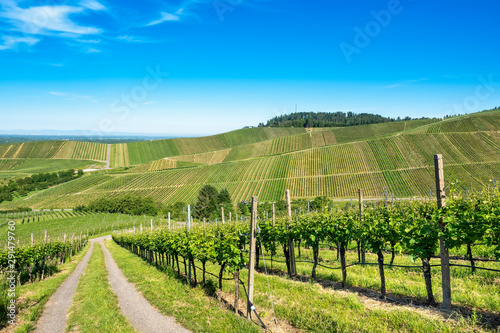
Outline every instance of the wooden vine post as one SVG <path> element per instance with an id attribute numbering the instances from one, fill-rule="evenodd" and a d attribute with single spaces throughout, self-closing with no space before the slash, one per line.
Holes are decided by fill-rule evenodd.
<path id="1" fill-rule="evenodd" d="M 276 219 L 275 210 L 275 203 L 273 203 L 272 206 L 272 224 L 274 228 L 275 226 Z"/>
<path id="2" fill-rule="evenodd" d="M 289 237 L 288 236 L 288 240 L 289 264 L 290 266 L 289 271 L 289 275 L 292 277 L 296 275 L 296 267 L 295 262 L 294 247 L 293 240 Z M 291 204 L 291 200 L 290 191 L 288 188 L 285 193 L 286 200 L 287 214 L 288 218 L 290 222 L 292 221 Z"/>
<path id="3" fill-rule="evenodd" d="M 363 193 L 362 189 L 358 189 L 359 199 L 359 204 L 360 222 L 364 221 L 363 220 L 364 203 L 363 198 Z M 364 241 L 362 240 L 360 241 L 361 249 L 361 263 L 364 264 L 365 262 L 365 252 Z"/>
<path id="4" fill-rule="evenodd" d="M 188 230 L 190 233 L 191 225 L 191 220 L 190 209 L 190 205 L 188 205 L 187 208 L 187 217 L 188 221 L 187 226 L 188 226 Z M 188 259 L 188 282 L 190 286 L 191 284 L 191 266 L 190 259 Z"/>
<path id="5" fill-rule="evenodd" d="M 450 274 L 449 255 L 444 238 L 440 237 L 441 268 L 442 276 L 443 309 L 451 309 L 451 295 Z M 444 173 L 443 162 L 443 158 L 441 154 L 434 155 L 435 169 L 436 188 L 437 204 L 438 210 L 445 206 Z M 440 218 L 439 223 L 439 228 L 444 231 L 446 227 L 444 223 L 442 218 Z"/>
<path id="6" fill-rule="evenodd" d="M 251 313 L 254 306 L 253 304 L 254 282 L 254 275 L 255 265 L 256 257 L 255 259 L 256 251 L 256 240 L 257 218 L 257 197 L 252 195 L 251 212 L 251 219 L 250 238 L 249 261 L 248 289 L 247 310 L 247 318 L 251 320 Z"/>
<path id="7" fill-rule="evenodd" d="M 222 205 L 221 208 L 221 214 L 222 218 L 221 220 L 224 225 L 225 222 L 224 212 L 224 208 Z"/>

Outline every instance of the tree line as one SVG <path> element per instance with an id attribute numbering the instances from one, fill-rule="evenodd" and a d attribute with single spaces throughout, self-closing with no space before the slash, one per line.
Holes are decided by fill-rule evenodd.
<path id="1" fill-rule="evenodd" d="M 307 128 L 314 127 L 339 127 L 361 125 L 413 120 L 418 118 L 407 117 L 403 118 L 398 117 L 396 118 L 385 117 L 376 114 L 362 113 L 358 114 L 351 112 L 342 112 L 299 112 L 278 116 L 268 120 L 266 124 L 260 122 L 259 127 L 303 127 Z M 418 119 L 428 119 L 424 117 Z"/>
<path id="2" fill-rule="evenodd" d="M 27 196 L 29 192 L 46 189 L 48 188 L 83 176 L 83 170 L 79 170 L 75 173 L 75 169 L 69 169 L 69 170 L 50 173 L 40 173 L 14 180 L 10 180 L 8 184 L 0 187 L 0 203 L 4 201 L 12 201 L 15 195 L 22 196 L 20 197 Z"/>

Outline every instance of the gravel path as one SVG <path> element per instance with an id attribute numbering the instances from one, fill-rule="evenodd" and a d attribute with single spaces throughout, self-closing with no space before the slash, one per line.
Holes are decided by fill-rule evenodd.
<path id="1" fill-rule="evenodd" d="M 109 275 L 108 278 L 113 290 L 118 297 L 120 307 L 123 313 L 138 332 L 151 333 L 188 333 L 190 331 L 176 323 L 174 318 L 165 316 L 157 310 L 136 290 L 134 285 L 128 282 L 112 257 L 108 249 L 104 246 L 102 246 L 105 256 L 105 260 Z M 98 241 L 103 245 L 103 238 Z"/>
<path id="2" fill-rule="evenodd" d="M 77 288 L 80 277 L 88 263 L 93 250 L 94 243 L 92 242 L 89 251 L 80 262 L 70 276 L 66 279 L 52 296 L 46 304 L 41 317 L 37 324 L 36 333 L 61 333 L 65 331 L 68 311 L 72 303 L 72 298 Z"/>
<path id="3" fill-rule="evenodd" d="M 122 312 L 127 318 L 137 331 L 147 333 L 189 333 L 190 331 L 176 323 L 174 318 L 165 316 L 158 311 L 136 290 L 134 285 L 128 282 L 112 257 L 109 251 L 104 244 L 104 239 L 111 239 L 111 235 L 98 238 L 90 239 L 91 246 L 88 252 L 77 266 L 73 273 L 66 279 L 52 296 L 47 303 L 40 319 L 37 324 L 36 333 L 64 333 L 68 316 L 68 311 L 72 303 L 73 297 L 77 288 L 80 277 L 88 263 L 94 247 L 94 243 L 98 242 L 101 246 L 104 252 L 106 265 L 109 274 L 108 278 L 113 290 L 118 297 L 120 307 Z"/>

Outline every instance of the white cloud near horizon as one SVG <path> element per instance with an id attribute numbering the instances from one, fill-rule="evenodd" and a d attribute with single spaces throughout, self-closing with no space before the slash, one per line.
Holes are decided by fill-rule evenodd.
<path id="1" fill-rule="evenodd" d="M 384 87 L 387 88 L 396 88 L 404 86 L 407 86 L 413 83 L 422 82 L 420 81 L 425 81 L 428 79 L 424 78 L 422 78 L 420 79 L 408 80 L 397 83 L 390 85 Z"/>
<path id="2" fill-rule="evenodd" d="M 97 99 L 91 96 L 79 94 L 75 93 L 67 92 L 49 91 L 48 93 L 51 95 L 64 98 L 65 99 L 70 101 L 81 100 L 88 101 L 93 103 L 97 103 L 98 101 Z"/>

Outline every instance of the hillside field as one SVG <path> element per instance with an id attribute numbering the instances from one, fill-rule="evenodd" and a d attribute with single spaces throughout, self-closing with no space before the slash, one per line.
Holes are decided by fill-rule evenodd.
<path id="1" fill-rule="evenodd" d="M 104 170 L 32 195 L 26 198 L 0 204 L 0 209 L 9 209 L 21 206 L 36 208 L 72 208 L 100 197 L 114 197 L 130 194 L 153 197 L 157 201 L 170 204 L 176 202 L 193 203 L 200 188 L 207 183 L 219 189 L 228 188 L 234 202 L 248 199 L 255 194 L 262 201 L 275 201 L 281 199 L 285 189 L 291 189 L 293 198 L 311 198 L 322 195 L 337 199 L 347 199 L 356 195 L 357 189 L 362 188 L 366 197 L 381 198 L 386 190 L 396 198 L 423 197 L 434 191 L 434 154 L 443 154 L 447 183 L 458 181 L 461 189 L 480 189 L 495 179 L 500 179 L 500 113 L 499 109 L 442 120 L 416 120 L 337 128 L 249 128 L 208 137 L 146 141 L 111 145 L 109 157 L 107 145 L 92 143 L 66 142 L 36 142 L 0 146 L 0 178 L 3 182 L 37 172 L 45 172 L 73 168 L 84 168 L 92 164 L 102 164 L 109 158 L 111 170 Z"/>

